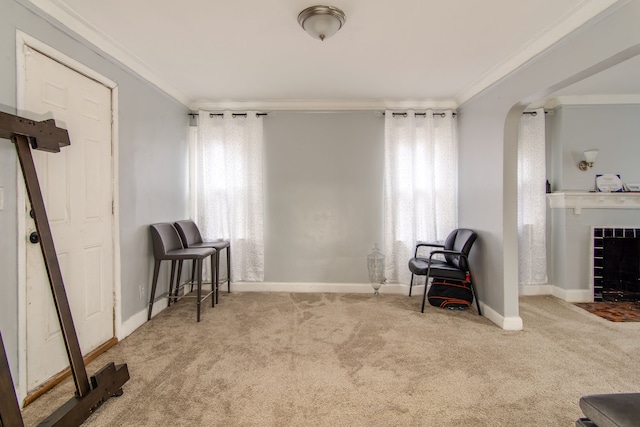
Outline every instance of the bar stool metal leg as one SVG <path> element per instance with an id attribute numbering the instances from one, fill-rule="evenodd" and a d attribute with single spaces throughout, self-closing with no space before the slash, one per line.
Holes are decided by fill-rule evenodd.
<path id="1" fill-rule="evenodd" d="M 200 310 L 201 306 L 202 284 L 202 259 L 197 259 L 196 266 L 197 264 L 197 276 L 198 274 L 197 281 L 198 279 L 197 286 L 197 322 L 200 322 Z"/>
<path id="2" fill-rule="evenodd" d="M 212 287 L 212 292 L 216 292 L 212 296 L 212 308 L 218 303 L 218 273 L 219 269 L 218 266 L 219 264 L 216 257 L 217 257 L 219 253 L 217 250 L 211 257 L 211 265 Z"/>
<path id="3" fill-rule="evenodd" d="M 196 261 L 194 260 L 192 261 L 191 270 L 190 291 L 191 292 L 193 292 L 193 286 L 195 282 L 195 281 Z"/>
<path id="4" fill-rule="evenodd" d="M 152 315 L 152 310 L 154 302 L 159 272 L 161 260 L 156 260 L 154 266 L 154 270 L 153 274 L 152 285 L 149 304 L 148 311 L 148 319 L 146 320 L 150 320 Z"/>
<path id="5" fill-rule="evenodd" d="M 172 260 L 171 263 L 171 269 L 169 281 L 169 288 L 167 306 L 171 306 L 172 300 L 171 296 L 173 293 L 173 279 L 175 274 L 176 266 L 176 261 Z M 177 295 L 177 286 L 175 291 Z M 179 263 L 181 268 L 181 260 Z"/>
<path id="6" fill-rule="evenodd" d="M 215 299 L 217 304 L 219 301 L 218 288 L 219 290 L 219 275 L 220 255 L 220 251 L 216 249 L 215 258 Z M 214 275 L 212 273 L 212 280 L 213 282 L 213 277 Z"/>

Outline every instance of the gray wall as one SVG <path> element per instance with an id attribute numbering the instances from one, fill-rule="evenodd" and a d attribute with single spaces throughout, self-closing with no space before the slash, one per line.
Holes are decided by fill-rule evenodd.
<path id="1" fill-rule="evenodd" d="M 595 190 L 595 175 L 603 173 L 619 173 L 624 182 L 640 183 L 640 171 L 636 163 L 640 157 L 640 105 L 570 105 L 556 109 L 553 115 L 548 115 L 548 122 L 551 148 L 550 152 L 551 166 L 549 175 L 554 191 L 573 190 Z M 640 225 L 640 214 L 638 210 L 598 209 L 585 209 L 578 215 L 571 209 L 550 209 L 548 225 L 551 237 L 548 257 L 550 266 L 549 283 L 566 290 L 590 289 L 590 246 L 591 226 L 609 226 L 636 227 Z M 590 148 L 599 148 L 599 154 L 594 167 L 583 172 L 578 169 L 577 164 L 583 158 L 581 153 Z"/>
<path id="2" fill-rule="evenodd" d="M 366 257 L 375 242 L 382 248 L 383 171 L 384 161 L 384 118 L 371 112 L 329 113 L 278 112 L 264 119 L 265 149 L 265 282 L 363 283 L 368 282 Z"/>
<path id="3" fill-rule="evenodd" d="M 532 102 L 615 64 L 623 59 L 640 53 L 640 32 L 637 27 L 640 20 L 640 1 L 633 0 L 615 9 L 610 14 L 583 27 L 534 60 L 462 105 L 459 109 L 460 161 L 459 198 L 459 221 L 461 226 L 477 229 L 479 233 L 479 250 L 474 253 L 480 299 L 499 315 L 515 321 L 519 320 L 518 299 L 517 248 L 517 212 L 516 169 L 517 123 L 523 108 Z"/>
<path id="4" fill-rule="evenodd" d="M 620 174 L 623 182 L 640 183 L 640 169 L 637 162 L 640 157 L 640 105 L 574 105 L 557 108 L 554 114 L 547 117 L 551 127 L 552 163 L 549 177 L 554 191 L 573 190 L 595 190 L 595 174 L 614 173 Z M 576 165 L 583 159 L 583 151 L 594 148 L 600 150 L 594 166 L 586 171 L 580 171 Z"/>
<path id="5" fill-rule="evenodd" d="M 122 319 L 126 320 L 146 307 L 146 297 L 151 279 L 152 259 L 148 224 L 159 221 L 188 217 L 188 154 L 187 134 L 188 122 L 187 109 L 103 53 L 94 51 L 88 44 L 56 27 L 15 0 L 0 0 L 0 64 L 2 78 L 0 82 L 0 109 L 5 112 L 16 114 L 16 29 L 23 31 L 94 70 L 117 83 L 119 88 L 119 151 L 120 217 L 122 301 Z M 17 161 L 12 144 L 2 139 L 0 143 L 0 187 L 4 187 L 5 197 L 4 210 L 0 211 L 0 293 L 0 325 L 14 378 L 17 383 L 18 341 L 17 242 L 17 218 L 16 196 L 17 186 L 23 185 L 17 178 Z M 138 288 L 142 284 L 146 296 L 141 299 Z"/>

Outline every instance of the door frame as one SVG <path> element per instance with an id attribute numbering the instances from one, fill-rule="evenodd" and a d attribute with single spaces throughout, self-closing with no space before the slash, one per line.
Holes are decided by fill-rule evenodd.
<path id="1" fill-rule="evenodd" d="M 37 51 L 71 69 L 107 87 L 111 92 L 111 137 L 112 151 L 111 155 L 112 171 L 112 181 L 111 185 L 113 206 L 112 212 L 113 274 L 114 298 L 113 317 L 114 335 L 118 340 L 122 339 L 123 331 L 121 309 L 121 275 L 119 222 L 118 127 L 118 85 L 111 80 L 35 38 L 19 30 L 16 30 L 16 72 L 17 98 L 16 103 L 18 115 L 24 115 L 24 99 L 26 92 L 26 72 L 25 49 L 29 48 Z M 26 204 L 26 190 L 23 181 L 21 167 L 17 166 L 17 262 L 18 292 L 18 369 L 17 394 L 19 402 L 23 401 L 27 395 L 27 352 L 26 303 L 26 235 L 27 229 L 24 211 Z"/>

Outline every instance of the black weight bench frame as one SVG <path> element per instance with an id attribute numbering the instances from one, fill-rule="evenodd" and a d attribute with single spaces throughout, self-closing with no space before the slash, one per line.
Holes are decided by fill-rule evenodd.
<path id="1" fill-rule="evenodd" d="M 106 365 L 89 379 L 87 374 L 64 285 L 62 276 L 31 151 L 33 149 L 56 153 L 62 148 L 71 144 L 67 130 L 57 127 L 53 119 L 38 122 L 6 113 L 0 112 L 0 138 L 11 139 L 16 148 L 26 187 L 52 293 L 76 390 L 75 396 L 68 401 L 38 425 L 43 426 L 79 426 L 100 406 L 112 396 L 122 395 L 122 385 L 130 379 L 127 364 L 116 365 L 112 362 Z M 0 337 L 1 350 L 0 358 L 0 427 L 24 426 L 3 344 Z"/>

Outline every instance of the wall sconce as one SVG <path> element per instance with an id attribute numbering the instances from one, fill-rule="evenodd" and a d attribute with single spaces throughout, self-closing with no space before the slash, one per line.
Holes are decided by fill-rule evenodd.
<path id="1" fill-rule="evenodd" d="M 588 168 L 593 167 L 595 160 L 596 159 L 598 154 L 598 150 L 589 150 L 584 152 L 584 156 L 585 160 L 582 160 L 578 165 L 580 170 L 585 172 Z"/>

